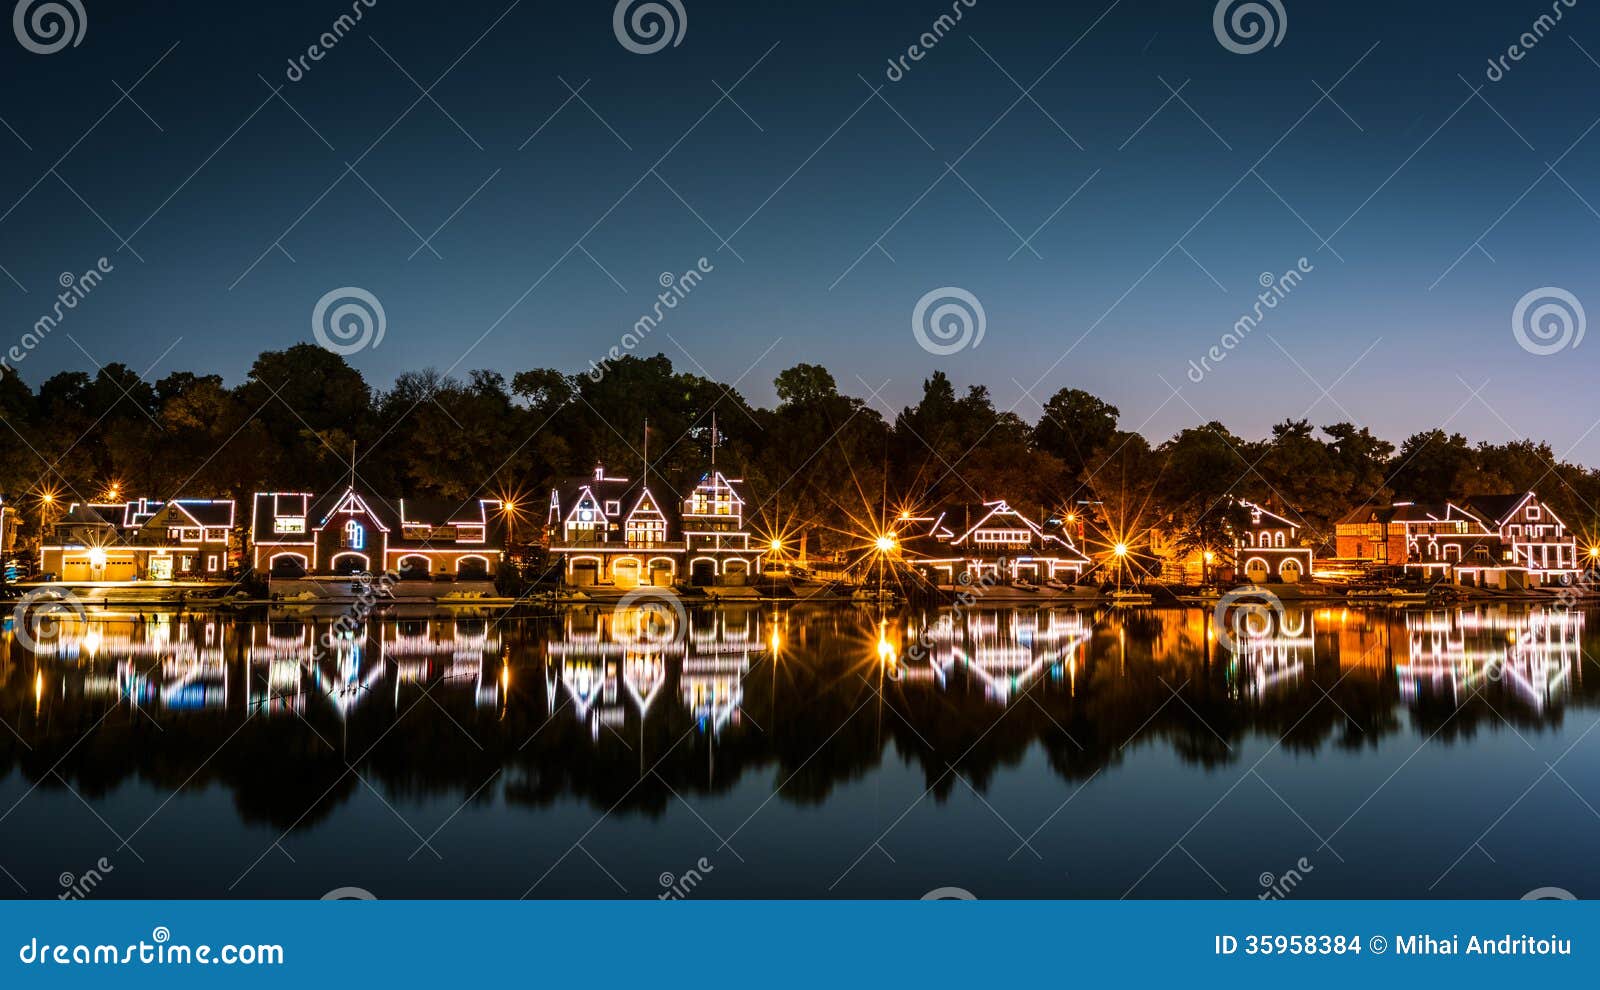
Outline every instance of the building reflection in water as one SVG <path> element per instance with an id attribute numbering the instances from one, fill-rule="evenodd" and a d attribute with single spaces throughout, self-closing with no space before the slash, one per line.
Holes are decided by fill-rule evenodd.
<path id="1" fill-rule="evenodd" d="M 1567 692 L 1582 662 L 1583 612 L 1537 608 L 1527 613 L 1487 606 L 1478 608 L 1409 612 L 1404 616 L 1409 648 L 1405 659 L 1395 664 L 1403 701 L 1414 701 L 1422 692 L 1446 693 L 1458 702 L 1498 681 L 1513 691 L 1528 705 L 1539 711 Z"/>
<path id="2" fill-rule="evenodd" d="M 1438 610 L 1284 608 L 1245 625 L 1245 635 L 1222 636 L 1210 609 L 1088 611 L 1029 608 L 978 608 L 880 614 L 857 608 L 672 608 L 646 603 L 628 608 L 582 607 L 545 619 L 376 617 L 348 629 L 333 618 L 301 617 L 244 622 L 224 615 L 116 612 L 63 617 L 31 652 L 9 637 L 4 681 L 41 711 L 56 702 L 130 706 L 149 713 L 206 710 L 278 718 L 331 709 L 342 720 L 368 709 L 394 714 L 409 710 L 422 693 L 482 712 L 578 721 L 592 741 L 605 730 L 685 718 L 700 733 L 716 737 L 750 721 L 746 692 L 752 672 L 763 667 L 760 709 L 775 712 L 817 700 L 779 691 L 797 675 L 834 671 L 807 681 L 811 693 L 856 690 L 867 667 L 877 669 L 876 689 L 891 687 L 904 699 L 943 693 L 986 706 L 1011 706 L 1026 694 L 1060 693 L 1068 704 L 1095 679 L 1127 687 L 1119 706 L 1158 708 L 1175 686 L 1223 675 L 1233 697 L 1288 703 L 1311 682 L 1331 689 L 1357 666 L 1405 705 L 1429 696 L 1467 700 L 1475 691 L 1500 691 L 1538 713 L 1572 692 L 1581 671 L 1584 613 L 1505 604 Z M 512 701 L 513 678 L 527 679 L 520 712 Z"/>
<path id="3" fill-rule="evenodd" d="M 769 650 L 773 642 L 764 631 L 762 613 L 750 608 L 682 612 L 651 603 L 617 609 L 584 609 L 567 612 L 558 631 L 544 646 L 548 661 L 545 672 L 547 707 L 551 716 L 567 705 L 597 739 L 602 727 L 621 728 L 631 711 L 642 723 L 658 703 L 672 674 L 677 674 L 680 699 L 700 730 L 715 733 L 740 722 L 745 678 L 757 656 Z M 772 637 L 780 636 L 774 623 Z"/>
<path id="4" fill-rule="evenodd" d="M 1308 609 L 1286 608 L 1259 610 L 1230 630 L 1232 666 L 1231 671 L 1239 688 L 1254 698 L 1260 699 L 1279 689 L 1295 686 L 1316 662 L 1316 613 Z"/>
<path id="5" fill-rule="evenodd" d="M 907 683 L 929 683 L 942 690 L 950 689 L 957 669 L 977 680 L 989 700 L 1004 706 L 1044 675 L 1074 679 L 1093 634 L 1093 615 L 1075 611 L 1014 609 L 946 611 L 907 626 L 906 637 L 910 645 L 901 654 L 911 656 L 902 677 Z"/>

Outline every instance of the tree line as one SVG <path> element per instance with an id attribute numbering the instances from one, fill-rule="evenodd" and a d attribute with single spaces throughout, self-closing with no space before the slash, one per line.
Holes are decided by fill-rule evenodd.
<path id="1" fill-rule="evenodd" d="M 386 388 L 374 387 L 341 357 L 311 344 L 261 353 L 241 383 L 230 386 L 219 376 L 179 371 L 151 383 L 122 363 L 95 372 L 61 372 L 32 389 L 9 369 L 0 370 L 0 420 L 10 455 L 0 460 L 0 490 L 35 523 L 32 507 L 47 492 L 69 501 L 101 500 L 113 485 L 125 497 L 234 497 L 264 490 L 324 491 L 349 477 L 353 449 L 358 480 L 376 495 L 416 498 L 509 497 L 528 512 L 523 536 L 537 532 L 551 483 L 605 464 L 610 474 L 637 477 L 647 455 L 652 482 L 681 495 L 699 479 L 713 455 L 726 474 L 743 478 L 751 523 L 763 532 L 808 530 L 818 551 L 847 548 L 900 513 L 1001 498 L 1030 513 L 1081 514 L 1136 543 L 1153 528 L 1195 548 L 1226 545 L 1230 496 L 1259 502 L 1301 523 L 1312 545 L 1331 547 L 1334 523 L 1356 507 L 1536 489 L 1580 535 L 1600 531 L 1600 472 L 1560 460 L 1547 444 L 1526 440 L 1490 445 L 1439 429 L 1415 434 L 1397 446 L 1354 424 L 1285 420 L 1260 440 L 1240 437 L 1218 422 L 1192 426 L 1157 444 L 1123 428 L 1118 408 L 1086 392 L 1066 387 L 1049 397 L 1035 422 L 997 406 L 985 386 L 958 388 L 940 371 L 925 379 L 919 401 L 894 413 L 842 392 L 828 369 L 803 362 L 776 375 L 776 406 L 754 406 L 733 387 L 674 368 L 667 357 L 622 356 L 600 376 L 541 368 L 511 374 L 479 369 L 459 378 L 432 370 L 406 372 Z"/>

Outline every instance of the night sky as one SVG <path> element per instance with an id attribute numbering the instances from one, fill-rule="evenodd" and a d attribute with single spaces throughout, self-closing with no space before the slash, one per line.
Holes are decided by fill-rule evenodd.
<path id="1" fill-rule="evenodd" d="M 52 310 L 62 272 L 84 273 L 105 257 L 112 271 L 17 368 L 27 382 L 120 360 L 154 380 L 176 369 L 218 373 L 237 383 L 257 353 L 312 339 L 312 313 L 325 293 L 350 285 L 373 293 L 387 315 L 383 341 L 348 358 L 378 388 L 409 368 L 583 371 L 653 308 L 662 272 L 712 269 L 641 347 L 770 404 L 774 373 L 803 360 L 829 366 L 844 389 L 889 410 L 914 401 L 930 371 L 990 387 L 997 404 L 1034 420 L 1041 400 L 1065 385 L 1086 389 L 1120 406 L 1124 424 L 1160 441 L 1184 426 L 1217 418 L 1252 439 L 1285 418 L 1352 419 L 1393 440 L 1442 424 L 1486 441 L 1533 435 L 1574 460 L 1600 465 L 1592 386 L 1600 341 L 1542 356 L 1520 347 L 1512 326 L 1519 299 L 1548 286 L 1600 306 L 1600 0 L 1579 0 L 1494 82 L 1488 68 L 1553 8 L 1550 0 L 1286 1 L 1277 45 L 1240 55 L 1218 41 L 1210 0 L 1021 3 L 980 0 L 895 82 L 888 66 L 953 6 L 941 0 L 777 3 L 686 1 L 679 44 L 637 55 L 614 32 L 614 3 L 407 3 L 379 0 L 328 54 L 291 82 L 288 69 L 351 3 L 82 3 L 87 28 L 77 46 L 41 55 L 0 34 L 0 351 Z M 970 291 L 987 314 L 982 344 L 939 357 L 918 346 L 911 317 L 924 294 L 946 286 Z M 1304 281 L 1198 385 L 1185 373 L 1255 305 L 1262 273 L 1292 270 L 1306 258 Z"/>

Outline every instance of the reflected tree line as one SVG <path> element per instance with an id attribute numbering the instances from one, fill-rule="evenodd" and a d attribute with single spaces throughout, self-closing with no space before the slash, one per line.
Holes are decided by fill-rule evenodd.
<path id="1" fill-rule="evenodd" d="M 837 788 L 897 762 L 916 767 L 939 802 L 969 784 L 980 791 L 1037 750 L 1067 786 L 1156 748 L 1168 748 L 1188 765 L 1211 770 L 1233 766 L 1265 744 L 1307 754 L 1369 748 L 1401 732 L 1448 742 L 1490 732 L 1534 733 L 1560 725 L 1568 705 L 1592 706 L 1597 689 L 1583 678 L 1584 615 L 1505 606 L 1429 611 L 1290 610 L 1239 643 L 1199 610 L 1106 612 L 1024 609 L 892 613 L 797 607 L 777 611 L 739 608 L 690 612 L 684 624 L 649 610 L 576 609 L 549 619 L 384 619 L 353 637 L 319 645 L 327 621 L 244 622 L 215 616 L 98 617 L 62 627 L 32 653 L 11 641 L 0 681 L 0 766 L 47 791 L 69 784 L 91 802 L 135 778 L 164 791 L 221 786 L 232 794 L 242 820 L 285 828 L 324 820 L 370 782 L 392 801 L 434 797 L 539 808 L 575 799 L 622 813 L 662 816 L 679 794 L 718 794 L 754 777 L 794 805 L 823 804 Z"/>

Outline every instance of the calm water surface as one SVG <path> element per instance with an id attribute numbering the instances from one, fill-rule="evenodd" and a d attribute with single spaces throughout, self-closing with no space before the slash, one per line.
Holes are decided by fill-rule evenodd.
<path id="1" fill-rule="evenodd" d="M 332 619 L 95 612 L 27 649 L 7 633 L 0 678 L 0 887 L 13 897 L 54 897 L 95 869 L 98 897 L 318 897 L 335 888 L 360 887 L 379 897 L 655 897 L 691 886 L 688 897 L 908 897 L 955 886 L 981 897 L 1257 897 L 1269 892 L 1301 897 L 1515 897 L 1540 886 L 1600 897 L 1600 690 L 1592 663 L 1595 617 L 1516 604 L 1441 610 L 1288 609 L 1233 650 L 1208 610 L 985 609 L 884 614 L 857 607 L 734 608 L 673 614 L 588 608 L 542 618 L 372 619 L 354 635 L 334 637 Z"/>

